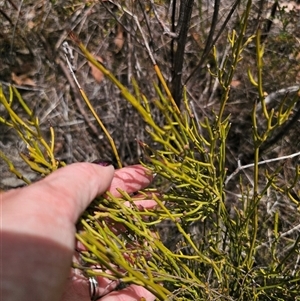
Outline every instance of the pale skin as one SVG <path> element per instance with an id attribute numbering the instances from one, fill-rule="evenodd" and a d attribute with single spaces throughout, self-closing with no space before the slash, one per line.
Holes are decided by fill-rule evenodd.
<path id="1" fill-rule="evenodd" d="M 116 196 L 118 196 L 117 188 L 132 193 L 145 187 L 151 182 L 152 178 L 148 171 L 139 165 L 123 168 L 115 171 L 112 166 L 104 167 L 89 163 L 76 163 L 67 167 L 61 168 L 42 180 L 27 187 L 10 191 L 0 194 L 0 220 L 1 224 L 0 249 L 0 299 L 8 301 L 90 301 L 89 285 L 88 280 L 81 272 L 70 268 L 74 258 L 76 222 L 85 209 L 95 197 L 109 191 Z M 131 301 L 144 299 L 148 301 L 154 301 L 155 297 L 144 288 L 133 285 L 127 287 L 122 290 L 114 291 L 115 285 L 106 279 L 98 277 L 97 296 L 102 296 L 99 301 Z M 144 201 L 142 205 L 149 208 L 153 206 L 153 201 Z"/>

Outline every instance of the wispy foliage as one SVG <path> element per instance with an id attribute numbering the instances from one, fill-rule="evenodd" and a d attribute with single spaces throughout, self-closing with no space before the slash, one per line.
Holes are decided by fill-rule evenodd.
<path id="1" fill-rule="evenodd" d="M 81 230 L 76 236 L 87 249 L 80 254 L 83 264 L 73 264 L 89 275 L 98 275 L 119 281 L 125 285 L 133 283 L 144 286 L 160 300 L 296 300 L 300 289 L 299 254 L 299 193 L 297 189 L 300 173 L 300 166 L 296 165 L 288 181 L 283 183 L 280 178 L 283 164 L 270 168 L 265 164 L 275 161 L 260 161 L 260 150 L 292 117 L 294 108 L 299 99 L 297 95 L 292 98 L 283 97 L 277 110 L 269 107 L 266 101 L 267 95 L 264 88 L 264 45 L 261 40 L 260 30 L 247 36 L 247 29 L 252 2 L 248 1 L 240 18 L 238 29 L 229 32 L 227 42 L 227 55 L 220 61 L 216 47 L 212 52 L 213 64 L 207 71 L 217 82 L 220 89 L 219 104 L 210 117 L 200 120 L 183 86 L 183 107 L 178 108 L 158 65 L 153 66 L 158 79 L 154 86 L 156 97 L 148 99 L 136 81 L 132 78 L 132 91 L 122 84 L 110 71 L 89 52 L 79 38 L 72 33 L 71 39 L 87 60 L 97 68 L 119 89 L 121 94 L 143 119 L 146 125 L 145 129 L 152 143 L 138 142 L 144 153 L 143 164 L 159 176 L 155 187 L 142 192 L 138 198 L 120 191 L 122 197 L 107 196 L 96 199 L 79 221 Z M 248 72 L 248 80 L 259 97 L 253 103 L 251 118 L 252 122 L 251 137 L 253 144 L 252 157 L 254 162 L 249 166 L 237 165 L 236 171 L 227 174 L 227 146 L 232 116 L 226 113 L 230 99 L 233 79 L 243 61 L 248 45 L 256 49 L 256 63 Z M 30 167 L 45 175 L 65 163 L 56 161 L 53 155 L 54 133 L 49 146 L 44 140 L 38 126 L 38 121 L 16 90 L 11 88 L 8 99 L 1 90 L 0 100 L 9 114 L 7 118 L 0 121 L 15 130 L 28 146 L 28 155 L 23 157 Z M 161 238 L 161 233 L 158 229 L 167 223 L 177 231 L 179 237 L 175 246 L 169 247 Z M 25 120 L 20 118 L 11 107 L 15 95 L 29 117 Z M 288 224 L 278 205 L 282 202 L 295 213 L 294 220 Z M 134 201 L 152 198 L 157 204 L 155 209 L 149 210 L 137 205 Z M 161 113 L 160 125 L 154 118 L 153 111 Z M 286 154 L 279 163 L 298 154 Z M 230 190 L 233 179 L 235 184 L 235 191 Z M 89 107 L 89 101 L 84 92 L 83 97 Z M 232 204 L 232 194 L 236 199 Z M 18 177 L 22 177 L 12 169 Z"/>

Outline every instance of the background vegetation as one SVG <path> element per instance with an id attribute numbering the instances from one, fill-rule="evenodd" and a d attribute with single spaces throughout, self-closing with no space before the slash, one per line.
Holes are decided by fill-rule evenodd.
<path id="1" fill-rule="evenodd" d="M 79 84 L 111 136 L 123 165 L 142 162 L 158 173 L 154 196 L 159 206 L 154 212 L 124 206 L 124 200 L 131 200 L 130 196 L 96 202 L 97 211 L 87 211 L 81 222 L 86 231 L 78 236 L 92 252 L 82 255 L 87 262 L 95 262 L 106 268 L 105 261 L 125 270 L 125 274 L 113 267 L 109 277 L 121 278 L 124 283 L 137 283 L 145 286 L 163 300 L 297 300 L 299 288 L 299 180 L 300 170 L 298 161 L 299 111 L 299 4 L 292 1 L 172 1 L 43 1 L 3 1 L 0 8 L 3 27 L 0 49 L 1 57 L 0 74 L 2 83 L 0 132 L 2 188 L 14 187 L 33 180 L 62 165 L 77 161 L 91 161 L 97 158 L 109 159 L 119 164 L 109 140 L 85 104 L 67 64 L 63 43 L 67 41 L 74 55 L 67 54 Z M 126 230 L 120 237 L 110 231 L 111 225 L 104 217 L 122 224 Z M 22 180 L 16 181 L 9 172 L 7 165 Z M 8 89 L 11 83 L 15 84 L 20 94 Z M 138 251 L 134 254 L 129 251 L 132 243 Z M 164 85 L 160 71 L 169 88 Z M 93 53 L 95 60 L 85 49 Z"/>

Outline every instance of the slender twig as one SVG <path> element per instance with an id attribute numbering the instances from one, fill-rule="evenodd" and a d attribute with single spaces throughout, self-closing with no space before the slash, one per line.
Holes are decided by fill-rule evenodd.
<path id="1" fill-rule="evenodd" d="M 178 108 L 180 106 L 182 95 L 182 88 L 183 90 L 182 81 L 182 73 L 184 58 L 184 54 L 186 43 L 192 11 L 193 9 L 194 0 L 181 0 L 181 5 L 178 25 L 180 26 L 180 29 L 177 25 L 176 32 L 179 30 L 178 34 L 177 45 L 177 49 L 175 53 L 174 60 L 174 67 L 172 77 L 172 95 Z"/>
<path id="2" fill-rule="evenodd" d="M 292 234 L 296 231 L 299 232 L 300 230 L 300 224 L 298 224 L 291 229 L 278 235 L 278 237 L 276 239 L 277 241 L 282 238 L 283 238 Z M 274 243 L 275 239 L 275 238 L 273 239 L 269 241 L 268 240 L 268 245 L 267 243 L 263 243 L 255 248 L 257 249 L 257 250 L 265 246 L 269 247 L 269 243 Z M 298 241 L 300 237 L 299 234 L 297 239 Z"/>
<path id="3" fill-rule="evenodd" d="M 144 47 L 146 48 L 148 55 L 154 67 L 154 69 L 159 80 L 159 81 L 162 85 L 168 97 L 168 98 L 177 114 L 180 115 L 180 112 L 171 92 L 168 87 L 164 78 L 156 62 L 155 56 L 154 55 L 150 48 L 148 40 L 140 24 L 139 20 L 137 16 L 127 9 L 121 6 L 120 4 L 114 3 L 119 9 L 127 14 L 132 17 L 135 22 L 142 37 L 144 43 Z M 192 1 L 194 0 L 189 0 Z"/>
<path id="4" fill-rule="evenodd" d="M 174 1 L 171 1 L 172 5 L 171 24 L 171 28 L 172 32 L 175 32 L 176 30 L 176 24 L 175 26 L 176 18 L 176 10 L 177 4 L 176 6 L 177 1 L 176 0 L 172 0 Z M 175 39 L 173 39 L 171 40 L 170 49 L 170 61 L 172 68 L 174 68 L 174 64 L 175 48 Z"/>
<path id="5" fill-rule="evenodd" d="M 69 71 L 65 65 L 60 59 L 58 63 L 58 64 L 66 77 L 74 94 L 74 99 L 78 108 L 80 113 L 83 117 L 88 126 L 95 136 L 98 137 L 100 136 L 97 128 L 93 123 L 93 121 L 96 119 L 90 119 L 87 113 L 84 109 L 82 105 L 82 103 L 78 94 L 76 86 L 73 81 Z"/>
<path id="6" fill-rule="evenodd" d="M 13 84 L 15 85 L 13 86 L 19 90 L 24 90 L 38 92 L 44 92 L 44 88 L 40 87 L 42 88 L 37 88 L 29 86 L 25 86 Z M 0 83 L 3 85 L 7 86 L 11 86 L 11 83 L 4 81 L 0 80 Z"/>
<path id="7" fill-rule="evenodd" d="M 65 58 L 72 76 L 74 80 L 83 99 L 99 125 L 105 134 L 109 141 L 118 164 L 118 167 L 121 169 L 122 165 L 115 143 L 113 139 L 102 122 L 97 114 L 94 109 L 78 81 L 75 75 L 72 64 L 71 63 L 69 58 L 70 54 L 69 46 L 67 42 L 64 42 L 63 45 L 64 52 L 65 54 Z"/>
<path id="8" fill-rule="evenodd" d="M 277 9 L 279 5 L 278 0 L 275 0 L 275 1 L 272 6 L 270 15 L 267 20 L 265 25 L 262 31 L 261 38 L 261 43 L 264 43 L 266 40 L 273 24 L 275 17 Z M 260 25 L 259 22 L 258 24 Z"/>
<path id="9" fill-rule="evenodd" d="M 176 38 L 178 37 L 178 33 L 174 32 L 174 31 L 169 29 L 161 19 L 155 7 L 154 2 L 153 0 L 150 0 L 151 6 L 154 13 L 155 17 L 162 28 L 163 30 L 163 34 L 168 36 L 172 38 Z"/>
<path id="10" fill-rule="evenodd" d="M 207 106 L 211 105 L 211 101 L 212 102 L 218 87 L 219 87 L 219 80 L 216 78 L 212 89 L 210 93 L 210 96 L 207 103 Z M 222 70 L 224 67 L 228 53 L 230 49 L 230 45 L 227 45 L 223 53 L 222 61 L 221 61 L 219 69 Z"/>
<path id="11" fill-rule="evenodd" d="M 7 164 L 11 173 L 15 174 L 17 178 L 23 181 L 27 184 L 30 184 L 31 182 L 31 181 L 22 175 L 22 173 L 17 170 L 11 160 L 0 150 L 0 158 L 4 160 Z"/>
<path id="12" fill-rule="evenodd" d="M 300 85 L 294 85 L 296 86 L 292 86 L 278 90 L 274 92 L 273 92 L 266 96 L 265 100 L 265 104 L 267 105 L 271 103 L 274 100 L 281 96 L 290 94 L 291 93 L 296 92 L 300 90 Z M 261 103 L 258 103 L 257 107 L 257 111 L 261 110 L 262 108 L 262 107 Z"/>
<path id="13" fill-rule="evenodd" d="M 234 172 L 226 178 L 226 179 L 224 183 L 226 186 L 230 180 L 242 170 L 249 168 L 254 167 L 254 163 L 249 164 L 245 165 L 240 165 L 240 160 L 238 160 L 238 166 Z M 288 155 L 276 158 L 269 159 L 262 161 L 258 162 L 258 165 L 261 165 L 269 163 L 288 159 L 300 156 L 300 152 L 299 152 Z"/>
<path id="14" fill-rule="evenodd" d="M 225 20 L 216 36 L 213 40 L 210 36 L 211 35 L 215 32 L 211 30 L 213 29 L 210 29 L 209 37 L 207 38 L 205 47 L 202 54 L 198 64 L 190 74 L 186 80 L 185 82 L 185 86 L 193 76 L 202 66 L 204 62 L 208 56 L 212 48 L 216 43 L 221 35 L 225 29 L 228 23 L 241 0 L 236 0 L 236 1 L 232 6 L 232 7 Z M 212 19 L 212 23 L 211 27 L 213 26 L 213 21 Z"/>
<path id="15" fill-rule="evenodd" d="M 118 19 L 117 17 L 114 13 L 108 6 L 109 5 L 105 4 L 105 1 L 101 1 L 101 4 L 107 11 L 115 20 L 118 24 L 122 26 L 123 30 L 128 34 L 132 36 L 132 37 L 139 45 L 144 46 L 143 44 L 134 33 L 133 35 L 132 32 L 119 20 L 121 20 L 120 16 Z M 114 2 L 115 1 L 108 0 L 108 2 L 116 6 L 121 11 L 126 13 L 129 12 L 128 10 L 124 8 L 119 4 Z M 132 12 L 128 15 L 132 16 Z"/>
<path id="16" fill-rule="evenodd" d="M 17 28 L 17 24 L 19 19 L 19 17 L 21 14 L 21 9 L 23 2 L 23 0 L 22 0 L 18 8 L 16 23 L 14 24 L 11 43 L 10 55 L 12 54 L 14 42 L 16 29 Z"/>
<path id="17" fill-rule="evenodd" d="M 152 45 L 154 44 L 154 40 L 152 36 L 150 25 L 149 19 L 146 13 L 146 11 L 144 5 L 140 0 L 138 0 L 139 5 L 143 14 L 147 28 L 150 39 L 150 44 Z"/>

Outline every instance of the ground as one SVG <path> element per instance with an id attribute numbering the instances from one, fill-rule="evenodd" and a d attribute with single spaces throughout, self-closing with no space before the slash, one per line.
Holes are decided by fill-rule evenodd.
<path id="1" fill-rule="evenodd" d="M 130 106 L 124 101 L 115 87 L 103 77 L 93 71 L 68 37 L 68 32 L 72 29 L 89 49 L 96 54 L 123 84 L 130 87 L 131 76 L 135 77 L 146 96 L 151 99 L 154 95 L 151 82 L 156 80 L 152 66 L 132 18 L 118 10 L 118 6 L 112 1 L 87 1 L 83 4 L 79 1 L 29 1 L 23 2 L 3 1 L 0 8 L 3 29 L 0 42 L 0 79 L 5 92 L 8 84 L 14 84 L 39 118 L 44 135 L 49 138 L 49 125 L 54 127 L 56 134 L 55 154 L 57 159 L 69 163 L 79 161 L 91 161 L 97 158 L 115 160 L 106 137 L 96 124 L 80 96 L 68 69 L 62 47 L 63 42 L 67 40 L 74 49 L 77 78 L 116 143 L 124 165 L 137 163 L 142 155 L 135 139 L 149 142 L 141 119 Z M 280 89 L 287 89 L 299 85 L 299 22 L 297 18 L 300 6 L 294 2 L 281 2 L 268 32 L 267 28 L 273 5 L 272 1 L 254 1 L 246 37 L 256 32 L 258 22 L 265 31 L 265 51 L 264 84 L 266 93 L 271 94 Z M 246 69 L 255 69 L 255 54 L 251 43 L 244 53 L 244 60 L 240 65 L 232 84 L 232 90 L 227 110 L 231 117 L 232 128 L 229 134 L 228 153 L 228 169 L 234 171 L 238 157 L 245 163 L 252 163 L 251 142 L 251 120 L 250 113 L 257 96 L 256 90 L 249 82 Z M 204 48 L 213 12 L 213 5 L 209 2 L 195 2 L 185 52 L 185 58 L 183 68 L 183 83 L 195 69 Z M 162 28 L 152 13 L 150 3 L 140 4 L 127 2 L 127 6 L 139 19 L 148 38 L 151 42 L 156 59 L 167 80 L 171 80 L 170 46 L 173 40 L 167 35 L 162 35 Z M 193 74 L 187 83 L 187 92 L 199 115 L 200 120 L 218 108 L 218 99 L 219 87 L 215 80 L 203 67 Z M 290 154 L 297 151 L 298 117 L 292 125 L 288 125 L 283 134 L 266 145 L 263 154 L 267 158 Z M 1 148 L 29 178 L 35 179 L 35 174 L 25 167 L 18 155 L 19 151 L 26 152 L 26 147 L 5 125 L 1 125 L 0 138 Z M 220 63 L 228 50 L 226 43 L 227 33 L 238 25 L 238 21 L 245 4 L 242 0 L 216 45 L 217 55 Z M 165 27 L 170 27 L 171 4 L 166 1 L 156 3 L 156 10 Z M 0 182 L 2 188 L 18 186 L 22 183 L 7 172 L 6 164 L 1 160 L 2 177 Z M 231 7 L 225 0 L 221 6 L 216 34 Z M 295 93 L 284 92 L 273 99 L 274 108 L 283 95 L 293 97 Z M 212 57 L 208 56 L 204 65 L 214 64 Z M 5 115 L 4 108 L 0 106 L 0 113 Z"/>

